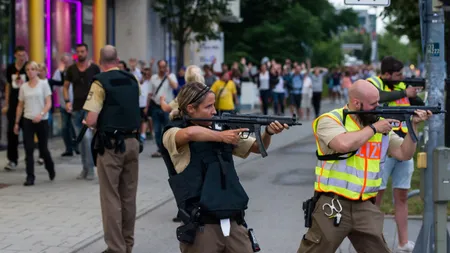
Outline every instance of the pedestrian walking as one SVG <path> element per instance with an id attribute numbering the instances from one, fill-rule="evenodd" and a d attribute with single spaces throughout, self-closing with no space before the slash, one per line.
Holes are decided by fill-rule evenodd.
<path id="1" fill-rule="evenodd" d="M 103 253 L 131 253 L 134 243 L 134 232 L 136 212 L 136 196 L 138 180 L 139 158 L 140 149 L 139 138 L 139 131 L 141 120 L 139 103 L 140 89 L 139 82 L 133 74 L 118 69 L 117 66 L 119 61 L 115 47 L 107 45 L 100 51 L 100 62 L 103 72 L 95 76 L 83 109 L 88 111 L 84 124 L 97 129 L 91 147 L 98 174 L 104 235 L 105 241 L 108 247 Z"/>

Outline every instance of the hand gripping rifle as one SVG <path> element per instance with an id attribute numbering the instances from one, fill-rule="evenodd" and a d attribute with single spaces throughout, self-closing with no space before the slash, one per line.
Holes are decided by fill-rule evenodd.
<path id="1" fill-rule="evenodd" d="M 191 118 L 185 117 L 185 121 L 186 120 L 193 122 L 201 122 L 199 121 L 218 123 L 223 126 L 223 130 L 227 129 L 231 129 L 248 128 L 249 132 L 241 133 L 241 137 L 245 139 L 248 138 L 249 134 L 254 132 L 259 149 L 262 157 L 266 157 L 267 153 L 265 148 L 262 142 L 261 131 L 261 126 L 267 126 L 273 122 L 277 121 L 283 125 L 285 124 L 289 126 L 302 125 L 301 123 L 297 122 L 295 115 L 293 117 L 277 116 L 258 115 L 252 114 L 236 114 L 224 113 L 220 116 L 214 116 L 211 118 Z"/>
<path id="2" fill-rule="evenodd" d="M 415 113 L 416 110 L 430 111 L 434 114 L 446 113 L 446 111 L 441 109 L 441 105 L 439 103 L 438 106 L 385 106 L 387 105 L 377 107 L 373 110 L 367 111 L 350 111 L 346 109 L 343 110 L 343 114 L 344 120 L 348 114 L 374 114 L 378 116 L 378 117 L 382 117 L 386 119 L 395 119 L 401 121 L 405 121 L 409 132 L 414 143 L 418 142 L 418 139 L 412 127 L 411 118 Z"/>

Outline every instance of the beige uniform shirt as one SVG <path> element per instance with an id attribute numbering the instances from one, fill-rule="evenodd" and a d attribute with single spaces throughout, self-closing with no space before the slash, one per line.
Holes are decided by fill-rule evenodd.
<path id="1" fill-rule="evenodd" d="M 317 134 L 320 147 L 324 154 L 333 154 L 337 152 L 329 148 L 329 144 L 333 138 L 340 134 L 346 133 L 347 131 L 344 126 L 340 124 L 333 119 L 325 116 L 320 118 L 318 122 L 317 129 Z M 390 150 L 399 148 L 403 141 L 403 138 L 402 138 L 392 131 L 389 134 L 389 141 L 388 154 L 390 154 Z M 358 121 L 354 118 L 357 123 Z M 351 117 L 353 116 L 348 116 Z"/>
<path id="2" fill-rule="evenodd" d="M 182 146 L 177 149 L 176 144 L 175 138 L 176 134 L 182 128 L 173 127 L 168 130 L 164 133 L 162 141 L 164 146 L 168 151 L 169 155 L 177 173 L 181 173 L 187 167 L 190 162 L 190 151 L 189 144 Z M 241 139 L 238 144 L 233 150 L 233 155 L 235 155 L 242 158 L 246 158 L 250 154 L 250 150 L 256 140 L 255 138 L 249 136 L 247 139 Z"/>

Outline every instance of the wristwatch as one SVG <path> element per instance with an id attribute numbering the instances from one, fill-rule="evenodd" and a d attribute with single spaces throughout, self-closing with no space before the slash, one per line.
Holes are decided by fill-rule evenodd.
<path id="1" fill-rule="evenodd" d="M 377 131 L 375 127 L 371 124 L 371 125 L 368 126 L 373 130 L 374 134 L 377 134 Z"/>
<path id="2" fill-rule="evenodd" d="M 44 112 L 40 112 L 40 115 L 43 116 L 44 116 L 45 113 Z"/>

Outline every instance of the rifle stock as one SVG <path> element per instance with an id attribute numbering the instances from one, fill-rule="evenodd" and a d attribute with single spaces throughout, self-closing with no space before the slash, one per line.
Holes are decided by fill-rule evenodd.
<path id="1" fill-rule="evenodd" d="M 224 113 L 220 116 L 214 116 L 211 118 L 193 118 L 185 117 L 184 119 L 188 121 L 195 122 L 207 122 L 218 123 L 223 126 L 224 129 L 229 129 L 248 128 L 249 131 L 241 134 L 241 137 L 246 138 L 248 137 L 250 133 L 255 133 L 256 141 L 258 145 L 259 150 L 262 157 L 267 157 L 267 152 L 264 145 L 262 141 L 261 130 L 261 126 L 268 126 L 273 122 L 277 121 L 282 124 L 285 124 L 289 126 L 302 125 L 299 121 L 298 123 L 295 114 L 293 117 L 277 116 L 258 115 L 252 114 L 236 114 Z"/>

